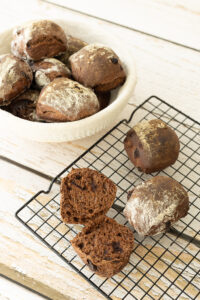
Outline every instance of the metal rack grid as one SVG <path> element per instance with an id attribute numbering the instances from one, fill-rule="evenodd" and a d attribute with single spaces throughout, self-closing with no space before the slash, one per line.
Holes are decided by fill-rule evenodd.
<path id="1" fill-rule="evenodd" d="M 200 180 L 199 176 L 200 172 L 200 124 L 156 96 L 152 96 L 133 111 L 129 119 L 121 121 L 70 165 L 54 178 L 47 191 L 41 190 L 19 209 L 15 216 L 45 244 L 108 299 L 124 299 L 128 300 L 135 299 L 197 299 L 200 295 L 199 289 L 200 279 L 200 252 L 199 245 L 195 246 L 189 241 L 182 240 L 181 235 L 188 234 L 192 239 L 200 240 L 200 214 L 199 203 Z M 81 229 L 82 225 L 67 225 L 62 223 L 59 212 L 60 200 L 59 184 L 61 178 L 69 173 L 72 168 L 88 167 L 100 171 L 114 181 L 118 188 L 115 204 L 124 207 L 127 197 L 128 190 L 151 177 L 159 174 L 172 177 L 181 183 L 189 193 L 190 207 L 188 215 L 177 223 L 175 227 L 181 232 L 175 238 L 170 232 L 151 237 L 144 238 L 135 233 L 135 246 L 128 265 L 119 273 L 109 279 L 97 276 L 79 259 L 69 242 Z M 147 175 L 140 172 L 132 165 L 124 151 L 123 141 L 128 130 L 135 124 L 144 119 L 148 119 L 159 118 L 166 122 L 170 127 L 174 128 L 180 140 L 181 148 L 179 157 L 175 164 L 162 171 Z M 111 208 L 107 215 L 122 224 L 129 225 L 123 215 L 116 207 Z"/>

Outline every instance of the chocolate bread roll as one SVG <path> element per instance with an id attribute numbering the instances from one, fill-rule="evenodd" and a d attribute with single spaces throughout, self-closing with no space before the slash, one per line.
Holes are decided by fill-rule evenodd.
<path id="1" fill-rule="evenodd" d="M 124 141 L 124 146 L 129 158 L 134 165 L 141 171 L 145 173 L 150 173 L 162 170 L 167 167 L 175 163 L 178 157 L 180 147 L 179 140 L 174 130 L 172 130 L 164 121 L 157 119 L 152 120 L 148 121 L 145 120 L 137 124 L 131 129 L 128 132 Z"/>
<path id="2" fill-rule="evenodd" d="M 49 20 L 43 20 L 39 21 L 36 21 L 22 27 L 16 28 L 13 33 L 13 39 L 11 43 L 11 50 L 14 55 L 26 60 L 33 61 L 37 61 L 41 59 L 49 57 L 53 57 L 61 54 L 65 52 L 67 48 L 66 47 L 67 42 L 65 33 L 61 27 L 55 23 Z"/>
<path id="3" fill-rule="evenodd" d="M 155 235 L 166 231 L 167 229 L 181 218 L 186 216 L 189 209 L 189 200 L 188 195 L 180 183 L 173 179 L 168 177 L 162 176 L 155 176 L 155 177 L 135 187 L 129 194 L 127 203 L 124 210 L 124 214 L 130 223 L 139 234 L 146 236 Z"/>
<path id="4" fill-rule="evenodd" d="M 99 103 L 97 97 L 91 89 L 87 88 L 76 82 L 67 78 L 56 78 L 50 83 L 42 89 L 39 99 L 37 103 L 36 111 L 38 116 L 43 120 L 59 122 L 71 121 L 75 121 L 86 117 L 98 112 L 99 108 Z"/>
<path id="5" fill-rule="evenodd" d="M 69 60 L 73 76 L 75 80 L 81 83 L 85 86 L 93 88 L 97 91 L 102 92 L 110 91 L 123 84 L 125 80 L 126 76 L 124 71 L 120 60 L 116 53 L 111 49 L 100 44 L 89 44 L 77 52 L 70 56 Z"/>

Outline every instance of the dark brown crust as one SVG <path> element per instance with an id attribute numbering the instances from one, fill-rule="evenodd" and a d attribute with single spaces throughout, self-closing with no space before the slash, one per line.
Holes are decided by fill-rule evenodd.
<path id="1" fill-rule="evenodd" d="M 79 39 L 69 35 L 67 35 L 67 49 L 65 53 L 58 57 L 56 58 L 58 59 L 62 62 L 68 66 L 69 66 L 69 62 L 68 60 L 70 56 L 78 51 L 82 48 L 86 46 L 87 44 L 87 43 Z"/>
<path id="2" fill-rule="evenodd" d="M 66 44 L 67 42 L 65 34 L 63 30 L 60 26 L 53 22 L 48 20 L 41 20 L 43 21 L 34 22 L 30 25 L 20 28 L 15 31 L 11 45 L 11 49 L 14 55 L 24 59 L 36 61 L 46 57 L 53 57 L 62 53 L 66 52 Z"/>
<path id="3" fill-rule="evenodd" d="M 107 217 L 101 217 L 94 222 L 84 228 L 71 242 L 74 249 L 81 258 L 86 265 L 94 272 L 98 275 L 104 277 L 111 277 L 122 270 L 123 268 L 128 262 L 134 246 L 134 238 L 133 234 L 131 230 L 125 226 L 119 224 L 114 220 Z"/>
<path id="4" fill-rule="evenodd" d="M 110 82 L 111 83 L 99 84 L 99 85 L 95 87 L 95 91 L 100 92 L 104 92 L 109 91 L 118 87 L 124 84 L 125 80 L 125 77 L 120 77 L 118 78 L 117 78 Z"/>
<path id="5" fill-rule="evenodd" d="M 112 205 L 116 195 L 116 187 L 113 182 L 104 175 L 94 170 L 86 168 L 80 169 L 75 169 L 70 172 L 66 177 L 62 179 L 61 186 L 61 214 L 62 220 L 66 223 L 77 224 L 87 224 L 91 220 L 93 220 L 99 216 L 105 214 Z"/>
<path id="6" fill-rule="evenodd" d="M 79 82 L 88 87 L 92 87 L 97 91 L 105 92 L 113 89 L 117 87 L 122 84 L 125 80 L 126 76 L 119 58 L 111 49 L 101 46 L 95 46 L 91 44 L 83 48 L 71 56 L 70 56 L 69 60 L 72 72 L 73 77 Z"/>
<path id="7" fill-rule="evenodd" d="M 108 106 L 109 104 L 109 100 L 110 102 L 111 95 L 110 91 L 106 92 L 95 92 L 96 95 L 99 101 L 100 105 L 100 110 L 101 110 Z"/>
<path id="8" fill-rule="evenodd" d="M 29 55 L 29 56 L 32 60 L 37 61 L 41 59 L 42 58 L 49 57 L 53 57 L 59 53 L 61 53 L 65 51 L 66 49 L 65 43 L 64 45 L 63 42 L 54 36 L 53 37 L 49 36 L 36 40 L 32 41 L 28 50 L 27 51 Z"/>
<path id="9" fill-rule="evenodd" d="M 66 117 L 66 115 L 59 111 L 54 108 L 54 107 L 46 105 L 40 104 L 38 101 L 36 108 L 36 112 L 38 117 L 43 119 L 44 120 L 51 122 L 64 122 L 69 121 Z"/>
<path id="10" fill-rule="evenodd" d="M 36 105 L 39 95 L 39 91 L 35 90 L 28 90 L 13 100 L 11 104 L 7 106 L 7 111 L 8 111 L 14 115 L 23 119 L 29 120 L 32 121 L 38 121 L 38 119 L 36 113 Z"/>
<path id="11" fill-rule="evenodd" d="M 141 131 L 136 133 L 135 128 L 129 130 L 124 141 L 124 146 L 129 158 L 135 166 L 145 173 L 150 173 L 162 170 L 167 167 L 175 163 L 178 157 L 180 147 L 179 140 L 174 130 L 173 130 L 162 121 L 157 119 L 149 121 L 149 125 L 155 126 L 147 132 Z M 139 136 L 141 132 L 143 135 L 143 140 L 140 140 Z"/>
<path id="12" fill-rule="evenodd" d="M 169 227 L 179 220 L 187 215 L 189 208 L 189 200 L 188 195 L 180 183 L 173 179 L 169 177 L 161 176 L 156 176 L 141 184 L 136 187 L 130 192 L 128 200 L 124 212 L 124 214 L 130 223 L 135 229 L 138 233 L 147 236 L 158 234 L 164 232 L 169 229 Z"/>
<path id="13" fill-rule="evenodd" d="M 0 105 L 7 105 L 16 97 L 22 93 L 27 89 L 30 87 L 33 77 L 32 71 L 29 65 L 24 61 L 12 55 L 8 54 L 3 57 L 0 62 L 0 76 L 2 80 L 0 87 Z"/>
<path id="14" fill-rule="evenodd" d="M 82 40 L 77 38 L 70 35 L 68 35 L 67 38 L 67 50 L 70 54 L 71 55 L 78 51 L 87 45 L 89 44 L 87 43 L 86 42 Z"/>

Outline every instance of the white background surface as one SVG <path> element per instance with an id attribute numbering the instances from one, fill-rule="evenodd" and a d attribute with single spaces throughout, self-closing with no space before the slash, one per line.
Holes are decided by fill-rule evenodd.
<path id="1" fill-rule="evenodd" d="M 200 19 L 199 21 L 200 3 L 198 0 L 193 0 L 189 1 L 181 0 L 176 1 L 172 0 L 153 1 L 151 0 L 114 0 L 116 1 L 108 0 L 95 1 L 91 0 L 50 0 L 50 2 L 59 4 L 69 8 L 111 21 L 128 27 L 136 29 L 174 41 L 179 43 L 183 43 L 188 46 L 200 49 L 200 39 L 196 40 L 192 37 L 197 34 L 200 34 Z M 174 26 L 174 31 L 168 30 Z M 193 14 L 187 12 L 197 12 Z M 193 35 L 189 34 L 193 31 Z"/>
<path id="2" fill-rule="evenodd" d="M 2 30 L 26 20 L 37 18 L 71 18 L 96 22 L 105 30 L 124 41 L 124 47 L 129 47 L 134 55 L 136 61 L 138 73 L 138 81 L 135 92 L 130 98 L 128 104 L 122 113 L 116 117 L 116 122 L 129 115 L 132 110 L 154 93 L 195 119 L 200 120 L 200 54 L 196 52 L 111 24 L 98 20 L 67 10 L 57 8 L 53 5 L 34 0 L 26 1 L 1 0 L 0 19 L 0 29 Z M 62 291 L 63 299 L 70 297 L 77 300 L 84 299 L 102 299 L 94 289 L 79 277 L 46 247 L 42 244 L 14 218 L 15 211 L 40 189 L 47 187 L 49 182 L 34 174 L 0 160 L 0 265 L 4 263 L 7 269 L 12 268 L 15 274 L 15 280 L 23 281 L 24 273 L 30 278 L 48 286 L 49 290 L 53 287 L 57 293 Z M 149 32 L 153 34 L 172 39 L 179 43 L 186 44 L 198 48 L 200 44 L 200 0 L 132 0 L 131 18 L 132 24 L 135 28 Z M 0 154 L 31 168 L 49 175 L 54 176 L 70 163 L 101 136 L 97 135 L 70 143 L 62 143 L 56 144 L 31 142 L 11 134 L 6 131 L 0 131 Z M 2 299 L 9 299 L 10 290 L 15 289 L 12 283 L 4 280 L 0 282 Z M 20 288 L 20 296 L 14 300 L 31 299 L 31 293 Z M 122 8 L 118 17 L 126 16 Z M 79 5 L 86 5 L 86 1 L 79 1 Z M 105 9 L 96 12 L 105 15 Z M 109 9 L 109 14 L 113 19 L 113 12 Z M 63 285 L 63 278 L 67 278 L 67 282 Z M 100 1 L 91 1 L 96 4 Z M 65 0 L 66 3 L 73 2 Z M 124 0 L 122 5 L 124 9 Z"/>

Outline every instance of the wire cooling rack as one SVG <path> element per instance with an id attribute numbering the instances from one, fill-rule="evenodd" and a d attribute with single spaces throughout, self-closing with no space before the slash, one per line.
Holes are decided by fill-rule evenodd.
<path id="1" fill-rule="evenodd" d="M 192 243 L 181 238 L 182 234 L 190 235 L 191 239 L 200 239 L 200 204 L 199 200 L 200 184 L 200 124 L 156 96 L 152 96 L 133 111 L 129 119 L 121 121 L 70 165 L 54 178 L 47 191 L 41 190 L 16 212 L 16 217 L 44 243 L 108 299 L 124 299 L 128 300 L 135 299 L 200 299 L 199 287 L 200 283 L 200 248 Z M 88 167 L 100 171 L 114 181 L 117 186 L 117 197 L 114 204 L 124 207 L 127 200 L 127 192 L 134 186 L 158 174 L 170 176 L 180 182 L 189 193 L 190 207 L 188 215 L 184 218 L 178 221 L 175 227 L 181 233 L 175 237 L 169 233 L 161 234 L 156 236 L 143 238 L 135 233 L 135 247 L 128 264 L 121 272 L 109 279 L 97 276 L 79 259 L 69 242 L 81 229 L 82 225 L 67 225 L 62 223 L 59 210 L 60 202 L 59 184 L 62 177 L 69 173 L 72 168 Z M 162 171 L 147 175 L 140 172 L 132 165 L 124 151 L 123 141 L 128 130 L 135 124 L 144 119 L 148 119 L 159 118 L 166 122 L 170 127 L 174 128 L 180 140 L 181 148 L 179 157 L 175 164 Z M 112 207 L 107 215 L 120 223 L 129 226 L 122 213 Z"/>

